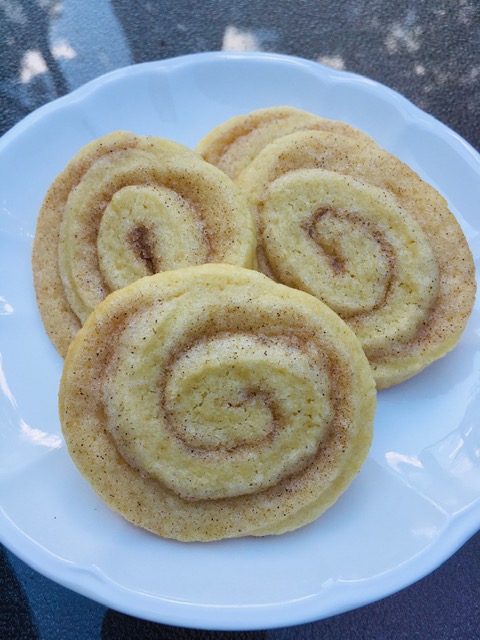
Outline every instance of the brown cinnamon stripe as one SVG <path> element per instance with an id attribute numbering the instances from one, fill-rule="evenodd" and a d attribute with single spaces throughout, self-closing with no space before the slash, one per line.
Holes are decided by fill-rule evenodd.
<path id="1" fill-rule="evenodd" d="M 310 295 L 276 284 L 261 274 L 230 265 L 205 265 L 147 277 L 111 294 L 93 312 L 73 342 L 65 363 L 60 392 L 60 417 L 69 452 L 81 472 L 104 501 L 129 520 L 160 535 L 188 541 L 280 533 L 300 527 L 323 513 L 349 485 L 365 460 L 371 439 L 376 394 L 370 368 L 355 336 L 334 312 Z M 195 408 L 197 389 L 202 397 L 202 410 L 207 411 L 207 423 L 184 423 L 190 434 L 185 439 L 171 415 L 171 406 L 180 407 L 180 418 L 202 415 Z M 240 440 L 236 440 L 235 425 L 244 400 L 255 403 Z M 221 446 L 214 445 L 216 428 L 222 432 Z M 194 484 L 191 496 L 183 496 L 187 484 Z M 274 452 L 278 441 L 282 441 L 282 456 Z M 267 377 L 273 380 L 270 390 L 264 386 Z M 232 482 L 241 490 L 230 491 Z M 195 476 L 197 466 L 203 475 Z M 292 427 L 291 415 L 298 424 Z M 303 447 L 311 447 L 306 456 Z"/>
<path id="2" fill-rule="evenodd" d="M 426 318 L 415 320 L 414 334 L 386 340 L 384 350 L 374 347 L 368 353 L 379 388 L 389 386 L 416 374 L 433 361 L 444 355 L 458 343 L 472 310 L 476 288 L 474 263 L 464 233 L 442 196 L 396 157 L 379 147 L 373 140 L 366 137 L 359 139 L 324 131 L 306 131 L 291 134 L 268 144 L 242 173 L 237 183 L 246 194 L 256 214 L 258 237 L 258 264 L 262 271 L 293 287 L 295 273 L 289 266 L 289 255 L 282 252 L 282 258 L 274 265 L 271 235 L 276 233 L 273 224 L 265 231 L 265 210 L 273 216 L 272 189 L 277 197 L 282 179 L 287 176 L 316 170 L 331 172 L 353 182 L 362 183 L 366 189 L 376 190 L 379 203 L 384 197 L 393 198 L 404 213 L 403 217 L 412 219 L 411 226 L 419 228 L 428 245 L 425 256 L 427 262 L 433 257 L 432 281 L 424 280 L 423 294 L 414 301 L 405 300 L 405 311 L 416 310 L 411 304 L 422 304 L 429 309 Z M 406 260 L 418 247 L 416 241 L 406 243 L 401 253 Z M 290 194 L 284 198 L 293 207 L 301 208 L 301 194 Z M 296 251 L 299 239 L 290 232 L 283 242 L 289 241 L 292 254 Z M 312 239 L 312 251 L 318 251 L 320 244 Z M 351 221 L 356 205 L 352 201 L 349 214 Z M 283 224 L 280 216 L 276 215 L 276 224 Z M 314 208 L 309 214 L 309 220 L 316 214 Z M 315 280 L 315 269 L 311 272 L 311 279 Z M 316 202 L 315 207 L 328 206 Z M 352 244 L 352 253 L 358 250 Z"/>
<path id="3" fill-rule="evenodd" d="M 230 179 L 191 150 L 175 142 L 152 136 L 139 136 L 126 132 L 114 132 L 88 144 L 77 153 L 50 186 L 39 213 L 32 257 L 32 264 L 37 301 L 46 330 L 61 355 L 65 355 L 72 338 L 95 305 L 112 290 L 111 281 L 120 279 L 120 287 L 125 283 L 118 274 L 127 274 L 130 257 L 101 257 L 97 243 L 99 231 L 105 212 L 109 211 L 115 200 L 115 213 L 109 216 L 109 224 L 114 225 L 109 237 L 110 245 L 117 234 L 115 225 L 126 225 L 128 221 L 115 215 L 118 210 L 130 208 L 132 217 L 143 215 L 151 218 L 152 223 L 132 222 L 133 231 L 143 229 L 143 249 L 132 251 L 131 235 L 125 234 L 125 249 L 131 252 L 131 259 L 141 264 L 132 266 L 130 281 L 161 266 L 162 258 L 152 256 L 153 249 L 168 253 L 167 269 L 206 262 L 228 262 L 248 267 L 255 266 L 255 233 L 251 214 L 241 194 Z M 165 223 L 166 239 L 153 242 L 153 231 L 157 232 Z M 112 278 L 101 273 L 106 265 L 112 272 Z M 139 236 L 134 244 L 138 248 Z"/>
<path id="4" fill-rule="evenodd" d="M 270 143 L 281 137 L 297 131 L 314 130 L 332 131 L 353 137 L 360 140 L 365 136 L 362 132 L 340 121 L 323 118 L 319 116 L 297 108 L 282 105 L 269 107 L 252 111 L 248 113 L 236 116 L 220 124 L 211 131 L 197 144 L 196 149 L 207 161 L 217 166 L 233 179 L 236 180 L 253 159 Z"/>

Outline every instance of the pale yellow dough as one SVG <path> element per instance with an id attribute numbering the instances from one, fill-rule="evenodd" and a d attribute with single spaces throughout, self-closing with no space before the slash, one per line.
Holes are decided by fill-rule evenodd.
<path id="1" fill-rule="evenodd" d="M 162 536 L 186 541 L 284 533 L 313 521 L 335 502 L 357 474 L 367 456 L 372 436 L 376 391 L 369 364 L 353 332 L 332 310 L 311 295 L 276 283 L 256 271 L 223 264 L 208 264 L 147 276 L 111 294 L 97 306 L 71 344 L 65 363 L 60 389 L 60 416 L 63 432 L 72 460 L 104 501 L 131 522 Z"/>
<path id="2" fill-rule="evenodd" d="M 247 267 L 255 266 L 256 235 L 251 212 L 235 185 L 223 172 L 206 162 L 195 152 L 175 142 L 154 136 L 141 136 L 119 130 L 86 145 L 71 160 L 49 188 L 38 217 L 32 260 L 36 296 L 46 331 L 63 357 L 73 337 L 96 305 L 109 293 L 143 276 L 162 271 L 211 262 L 225 262 Z"/>

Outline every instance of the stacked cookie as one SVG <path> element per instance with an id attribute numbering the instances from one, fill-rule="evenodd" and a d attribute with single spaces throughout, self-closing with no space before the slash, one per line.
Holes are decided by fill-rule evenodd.
<path id="1" fill-rule="evenodd" d="M 475 272 L 472 256 L 461 228 L 440 194 L 397 158 L 379 147 L 371 138 L 351 127 L 317 118 L 316 128 L 312 122 L 313 116 L 288 107 L 262 110 L 246 116 L 235 118 L 219 126 L 198 144 L 198 149 L 204 157 L 219 165 L 232 176 L 252 207 L 256 221 L 259 269 L 275 280 L 310 293 L 322 300 L 339 314 L 356 333 L 370 362 L 378 388 L 388 387 L 409 378 L 446 353 L 458 342 L 472 309 L 475 292 Z"/>
<path id="2" fill-rule="evenodd" d="M 117 132 L 89 144 L 76 155 L 50 187 L 39 215 L 33 254 L 34 285 L 45 328 L 65 361 L 60 390 L 60 416 L 67 447 L 78 468 L 105 502 L 132 522 L 162 536 L 188 541 L 284 533 L 314 520 L 332 504 L 352 481 L 366 458 L 372 437 L 376 390 L 409 378 L 457 344 L 472 307 L 475 290 L 473 261 L 461 229 L 442 198 L 409 169 L 357 129 L 288 107 L 277 107 L 234 118 L 207 134 L 194 152 L 172 141 Z"/>
<path id="3" fill-rule="evenodd" d="M 368 363 L 354 335 L 333 311 L 310 295 L 275 283 L 259 272 L 225 264 L 205 265 L 151 275 L 115 292 L 96 308 L 72 343 L 67 356 L 60 391 L 60 413 L 64 435 L 74 462 L 106 503 L 134 523 L 163 536 L 185 541 L 283 533 L 312 521 L 333 503 L 358 472 L 370 445 L 376 394 Z"/>
<path id="4" fill-rule="evenodd" d="M 47 332 L 61 355 L 65 356 L 71 341 L 90 313 L 109 293 L 147 275 L 191 265 L 224 262 L 251 268 L 255 266 L 256 231 L 249 207 L 237 188 L 223 172 L 200 158 L 195 152 L 175 142 L 153 136 L 139 136 L 126 132 L 114 132 L 90 143 L 80 150 L 50 186 L 39 214 L 32 258 L 35 289 L 38 303 Z"/>

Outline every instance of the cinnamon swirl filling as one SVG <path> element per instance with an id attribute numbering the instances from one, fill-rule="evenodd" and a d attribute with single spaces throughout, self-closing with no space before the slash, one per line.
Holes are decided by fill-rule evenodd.
<path id="1" fill-rule="evenodd" d="M 153 136 L 137 136 L 124 132 L 115 132 L 88 144 L 71 161 L 50 187 L 39 215 L 33 253 L 33 264 L 37 299 L 47 331 L 62 355 L 78 329 L 98 303 L 111 292 L 148 274 L 211 262 L 225 262 L 247 267 L 255 266 L 255 231 L 252 215 L 243 197 L 230 179 L 195 153 L 177 143 Z"/>
<path id="2" fill-rule="evenodd" d="M 375 402 L 375 390 L 371 370 L 355 335 L 335 313 L 311 295 L 277 284 L 257 272 L 227 265 L 203 265 L 149 276 L 109 295 L 93 312 L 73 342 L 66 359 L 60 394 L 60 413 L 63 431 L 72 459 L 102 498 L 129 520 L 160 535 L 183 540 L 202 540 L 283 532 L 313 521 L 339 497 L 356 475 L 367 454 L 371 439 Z"/>
<path id="3" fill-rule="evenodd" d="M 416 374 L 452 349 L 460 339 L 472 310 L 476 289 L 474 261 L 461 227 L 438 192 L 398 159 L 381 148 L 371 138 L 347 136 L 327 131 L 300 131 L 280 138 L 266 146 L 239 176 L 237 183 L 248 199 L 255 213 L 257 228 L 259 269 L 277 281 L 308 292 L 322 300 L 338 313 L 356 333 L 370 361 L 378 388 L 391 386 Z"/>
<path id="4" fill-rule="evenodd" d="M 311 169 L 289 173 L 270 184 L 267 201 L 259 209 L 259 221 L 265 254 L 262 262 L 276 280 L 305 291 L 321 299 L 342 317 L 357 334 L 368 357 L 372 359 L 379 353 L 384 355 L 398 343 L 412 339 L 429 316 L 438 295 L 439 286 L 438 267 L 427 238 L 418 223 L 389 194 L 361 183 L 353 178 L 320 169 Z"/>

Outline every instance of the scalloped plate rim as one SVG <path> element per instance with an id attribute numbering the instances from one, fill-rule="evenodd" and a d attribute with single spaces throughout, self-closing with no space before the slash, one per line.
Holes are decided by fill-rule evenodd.
<path id="1" fill-rule="evenodd" d="M 273 628 L 305 623 L 338 614 L 370 603 L 404 588 L 428 574 L 440 565 L 480 528 L 480 501 L 466 510 L 451 517 L 434 544 L 386 576 L 375 576 L 367 580 L 362 589 L 351 585 L 347 599 L 341 597 L 328 610 L 322 609 L 321 593 L 313 594 L 310 599 L 302 599 L 304 606 L 295 601 L 239 606 L 188 603 L 131 591 L 123 586 L 108 581 L 94 582 L 79 580 L 76 566 L 51 553 L 39 545 L 16 525 L 4 512 L 0 504 L 2 541 L 8 549 L 39 572 L 64 586 L 113 608 L 135 616 L 167 624 L 208 629 L 241 630 Z M 117 69 L 94 79 L 68 94 L 41 107 L 27 116 L 1 137 L 0 153 L 4 153 L 19 135 L 28 134 L 29 128 L 40 125 L 44 116 L 81 101 L 109 82 L 127 79 L 141 70 L 152 71 L 164 67 L 174 71 L 191 63 L 202 64 L 213 60 L 270 61 L 274 64 L 298 64 L 336 81 L 360 83 L 381 94 L 382 98 L 391 100 L 417 122 L 421 120 L 424 126 L 433 127 L 437 134 L 456 148 L 466 162 L 473 163 L 475 169 L 480 175 L 480 157 L 472 146 L 456 133 L 417 107 L 401 94 L 375 81 L 354 73 L 332 69 L 315 62 L 298 57 L 272 53 L 250 52 L 207 52 L 148 62 Z M 215 610 L 217 618 L 209 619 Z"/>

